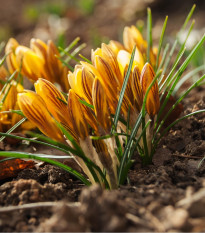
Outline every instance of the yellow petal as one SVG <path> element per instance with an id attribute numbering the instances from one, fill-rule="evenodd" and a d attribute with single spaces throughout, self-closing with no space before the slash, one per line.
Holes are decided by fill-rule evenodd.
<path id="1" fill-rule="evenodd" d="M 6 81 L 6 77 L 9 75 L 7 70 L 6 69 L 4 65 L 1 65 L 0 68 L 0 80 L 4 82 Z M 0 91 L 2 89 L 3 85 L 3 83 L 0 83 Z"/>
<path id="2" fill-rule="evenodd" d="M 120 70 L 123 76 L 124 74 L 125 68 L 130 62 L 131 54 L 124 50 L 120 50 L 122 51 L 119 51 L 117 58 L 117 60 L 119 64 Z M 136 50 L 133 63 L 132 67 L 132 71 L 136 65 L 139 69 L 141 71 L 144 65 L 144 60 L 142 55 L 140 51 L 136 48 Z"/>
<path id="3" fill-rule="evenodd" d="M 98 78 L 103 86 L 104 89 L 106 93 L 110 106 L 111 104 L 114 109 L 117 103 L 118 97 L 120 91 L 120 87 L 121 87 L 117 79 L 108 63 L 102 58 L 100 56 L 96 56 L 95 59 L 96 67 L 98 70 L 100 74 L 98 77 Z"/>
<path id="4" fill-rule="evenodd" d="M 74 130 L 79 137 L 84 140 L 88 135 L 88 126 L 86 121 L 85 120 L 84 114 L 83 110 L 82 105 L 79 100 L 79 98 L 72 89 L 69 90 L 68 101 L 68 106 L 70 113 L 71 118 L 73 125 Z"/>
<path id="5" fill-rule="evenodd" d="M 139 30 L 133 25 L 130 27 L 125 27 L 124 31 L 123 32 L 123 41 L 126 49 L 130 52 L 133 50 L 135 44 L 139 50 L 143 53 L 146 48 L 146 42 L 143 38 Z"/>
<path id="6" fill-rule="evenodd" d="M 98 77 L 96 77 L 93 84 L 93 88 L 92 93 L 94 109 L 95 109 L 95 113 L 97 120 L 102 127 L 107 133 L 110 131 L 111 127 L 111 122 L 109 108 L 107 101 L 106 93 Z"/>
<path id="7" fill-rule="evenodd" d="M 6 56 L 6 61 L 8 68 L 9 72 L 12 73 L 19 68 L 17 63 L 16 60 L 15 52 L 16 48 L 20 45 L 19 44 L 14 38 L 10 38 L 5 48 L 5 54 L 8 54 L 7 58 Z"/>
<path id="8" fill-rule="evenodd" d="M 125 48 L 121 43 L 117 41 L 111 40 L 108 45 L 111 49 L 117 58 L 117 55 L 120 50 L 125 50 Z"/>
<path id="9" fill-rule="evenodd" d="M 91 104 L 92 102 L 91 92 L 92 88 L 92 83 L 94 78 L 92 74 L 89 72 L 87 71 L 85 74 L 85 68 L 82 68 L 82 66 L 76 66 L 74 72 L 74 73 L 69 72 L 68 77 L 69 83 L 72 89 L 83 99 L 87 102 Z"/>
<path id="10" fill-rule="evenodd" d="M 59 83 L 58 80 L 59 79 L 61 78 L 61 71 L 62 65 L 59 59 L 58 58 L 60 55 L 56 47 L 52 41 L 50 39 L 48 42 L 47 57 L 48 67 L 49 71 L 53 78 L 54 79 L 53 82 L 55 81 L 55 82 Z"/>
<path id="11" fill-rule="evenodd" d="M 70 123 L 67 119 L 68 111 L 67 102 L 65 98 L 61 92 L 50 82 L 47 80 L 43 79 L 39 79 L 35 84 L 35 88 L 38 95 L 42 97 L 42 98 L 45 102 L 49 112 L 53 115 L 56 120 L 63 123 L 64 124 L 69 125 Z"/>
<path id="12" fill-rule="evenodd" d="M 94 75 L 90 73 L 87 69 L 83 67 L 82 70 L 82 84 L 84 95 L 85 100 L 90 104 L 92 104 L 92 88 L 94 80 Z"/>
<path id="13" fill-rule="evenodd" d="M 157 114 L 158 111 L 160 106 L 159 93 L 158 85 L 157 81 L 156 81 L 150 90 L 147 97 L 146 103 L 146 107 L 148 114 L 152 117 Z M 143 68 L 140 79 L 143 93 L 145 95 L 146 92 L 149 86 L 153 80 L 155 76 L 154 70 L 153 69 L 149 63 L 146 63 L 144 67 Z"/>
<path id="14" fill-rule="evenodd" d="M 5 100 L 3 104 L 2 111 L 8 111 L 12 109 L 14 109 L 15 105 L 16 105 L 17 97 L 17 89 L 15 85 L 10 85 L 12 86 L 8 86 L 8 87 L 5 91 L 6 94 L 8 90 L 8 93 Z"/>
<path id="15" fill-rule="evenodd" d="M 83 66 L 84 67 L 95 76 L 99 76 L 99 72 L 98 71 L 93 65 L 83 61 L 80 62 Z"/>
<path id="16" fill-rule="evenodd" d="M 33 39 L 35 38 L 31 39 L 30 44 L 30 48 L 34 51 L 36 55 L 38 55 L 41 59 L 46 60 L 47 52 L 47 46 L 44 42 L 39 39 Z"/>
<path id="17" fill-rule="evenodd" d="M 134 96 L 135 104 L 136 107 L 139 112 L 141 109 L 141 108 L 143 101 L 143 97 L 142 88 L 140 82 L 140 73 L 137 67 L 135 67 L 132 74 L 132 87 Z"/>
<path id="18" fill-rule="evenodd" d="M 91 51 L 91 60 L 94 65 L 95 65 L 95 56 L 101 56 L 102 58 L 102 49 L 101 48 L 97 48 L 94 52 L 94 50 Z"/>
<path id="19" fill-rule="evenodd" d="M 29 120 L 29 121 L 35 125 L 46 135 L 54 140 L 63 142 L 65 141 L 63 136 L 60 130 L 56 125 L 54 120 L 49 113 L 46 104 L 42 98 L 37 94 L 33 92 L 28 92 L 26 93 L 22 93 L 18 94 L 18 103 L 20 107 L 20 108 L 24 114 Z"/>
<path id="20" fill-rule="evenodd" d="M 103 43 L 102 46 L 102 56 L 107 63 L 108 63 L 111 68 L 111 69 L 114 73 L 114 74 L 120 85 L 121 87 L 123 83 L 123 76 L 121 74 L 118 62 L 117 61 L 117 57 L 113 52 L 111 48 L 107 45 Z"/>
<path id="21" fill-rule="evenodd" d="M 43 69 L 45 61 L 38 56 L 30 49 L 24 46 L 18 46 L 16 50 L 16 59 L 19 67 L 21 67 L 21 62 L 22 64 L 22 73 L 29 78 L 33 80 L 36 80 L 44 76 L 43 73 L 44 69 Z"/>

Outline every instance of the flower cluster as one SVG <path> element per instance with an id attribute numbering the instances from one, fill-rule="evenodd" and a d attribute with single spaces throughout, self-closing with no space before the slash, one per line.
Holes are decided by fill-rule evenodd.
<path id="1" fill-rule="evenodd" d="M 9 72 L 12 74 L 16 70 L 31 80 L 36 81 L 40 78 L 43 78 L 59 85 L 62 91 L 68 91 L 69 85 L 66 76 L 67 76 L 68 68 L 62 64 L 62 62 L 57 58 L 61 56 L 60 55 L 54 43 L 50 39 L 47 43 L 45 43 L 39 39 L 31 39 L 30 44 L 30 48 L 19 44 L 13 37 L 8 42 L 5 49 L 5 53 L 7 54 L 6 60 Z"/>
<path id="2" fill-rule="evenodd" d="M 91 57 L 92 63 L 82 61 L 81 64 L 75 66 L 74 72 L 69 72 L 68 79 L 70 89 L 65 97 L 52 83 L 50 79 L 38 79 L 35 85 L 36 92 L 26 91 L 18 95 L 18 101 L 20 108 L 26 117 L 46 135 L 51 138 L 62 143 L 70 143 L 65 139 L 64 135 L 57 125 L 56 121 L 62 124 L 78 144 L 86 156 L 104 172 L 110 186 L 114 188 L 118 186 L 117 173 L 117 169 L 119 165 L 119 159 L 116 154 L 116 145 L 114 135 L 106 139 L 92 140 L 92 136 L 102 137 L 111 133 L 113 116 L 115 113 L 124 79 L 127 72 L 132 50 L 136 46 L 132 68 L 130 73 L 130 77 L 124 95 L 120 114 L 123 119 L 127 121 L 129 113 L 129 126 L 133 127 L 142 107 L 143 99 L 148 87 L 153 80 L 155 75 L 152 65 L 155 64 L 155 56 L 153 50 L 150 51 L 151 56 L 151 64 L 145 63 L 147 44 L 136 27 L 126 27 L 124 31 L 124 45 L 112 40 L 108 45 L 104 44 L 99 48 L 92 52 Z M 160 106 L 158 85 L 156 81 L 149 92 L 146 102 L 146 109 L 151 119 L 153 120 L 158 111 Z M 75 159 L 93 184 L 95 181 L 83 158 L 75 156 Z M 40 43 L 37 44 L 34 51 L 30 50 L 24 58 L 35 59 L 45 58 L 44 53 L 38 56 L 40 51 L 39 47 Z M 30 69 L 30 77 L 43 77 L 47 70 L 40 68 L 41 74 L 33 73 L 32 66 L 27 65 Z M 119 123 L 117 127 L 117 131 L 126 132 L 126 127 Z M 16 47 L 16 59 L 24 48 L 20 48 Z M 9 58 L 12 65 L 19 59 L 14 60 L 13 53 Z M 120 141 L 123 148 L 123 136 Z M 28 73 L 24 66 L 23 73 Z M 98 177 L 101 175 L 96 171 Z M 39 61 L 35 64 L 41 64 Z M 103 180 L 99 179 L 102 184 Z M 38 55 L 34 53 L 38 51 Z"/>

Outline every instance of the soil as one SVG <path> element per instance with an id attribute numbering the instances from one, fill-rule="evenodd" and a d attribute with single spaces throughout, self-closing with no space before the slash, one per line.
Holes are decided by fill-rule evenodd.
<path id="1" fill-rule="evenodd" d="M 86 187 L 73 177 L 63 170 L 47 164 L 40 164 L 32 169 L 25 169 L 19 173 L 16 177 L 1 181 L 0 186 L 0 232 L 82 232 L 86 231 L 97 232 L 186 232 L 201 232 L 205 231 L 205 161 L 199 167 L 200 161 L 205 157 L 205 114 L 202 113 L 186 119 L 175 126 L 170 131 L 161 141 L 153 159 L 153 164 L 145 167 L 142 166 L 138 157 L 135 162 L 129 173 L 129 182 L 115 190 L 110 191 L 101 189 L 97 184 L 90 187 Z M 199 87 L 191 92 L 189 96 L 183 101 L 184 111 L 184 115 L 200 109 L 205 109 L 205 97 L 204 95 L 205 87 Z M 39 148 L 34 145 L 24 150 L 32 151 L 35 146 L 38 152 L 48 152 L 48 148 Z M 109 20 L 113 23 L 108 26 L 108 31 L 116 36 L 117 32 L 112 30 L 114 21 L 110 15 Z M 23 29 L 19 33 L 21 39 L 23 35 L 22 31 L 27 30 L 20 24 Z M 81 21 L 81 24 L 90 22 L 88 18 L 88 21 Z M 28 26 L 30 31 L 34 27 Z M 7 144 L 7 149 L 12 149 Z M 80 23 L 80 18 L 76 22 Z M 96 20 L 97 25 L 100 20 Z"/>

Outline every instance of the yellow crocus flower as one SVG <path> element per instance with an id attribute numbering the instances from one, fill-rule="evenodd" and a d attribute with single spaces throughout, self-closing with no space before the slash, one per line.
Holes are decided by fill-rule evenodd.
<path id="1" fill-rule="evenodd" d="M 67 77 L 68 68 L 64 66 L 58 58 L 60 55 L 56 47 L 53 42 L 49 40 L 47 44 L 42 41 L 38 39 L 31 39 L 30 48 L 20 45 L 15 39 L 11 38 L 8 42 L 5 49 L 5 53 L 8 54 L 6 59 L 8 68 L 11 74 L 16 70 L 23 73 L 22 74 L 31 80 L 35 81 L 39 78 L 43 78 L 48 80 L 55 84 L 56 83 L 60 86 L 63 91 L 68 91 L 70 87 L 68 82 Z"/>
<path id="2" fill-rule="evenodd" d="M 21 116 L 16 113 L 12 113 L 8 111 L 13 110 L 19 110 L 19 107 L 17 101 L 17 94 L 22 91 L 23 91 L 23 87 L 19 84 L 17 84 L 14 82 L 12 82 L 6 89 L 2 94 L 0 97 L 0 100 L 3 102 L 0 111 L 0 126 L 1 132 L 6 132 L 19 121 L 22 119 L 22 116 Z M 24 122 L 13 132 L 22 132 L 26 130 L 30 130 L 36 127 L 30 122 L 28 121 L 25 122 Z M 5 93 L 6 95 L 7 93 L 6 98 L 5 97 Z M 5 98 L 4 101 L 3 100 L 4 97 Z"/>

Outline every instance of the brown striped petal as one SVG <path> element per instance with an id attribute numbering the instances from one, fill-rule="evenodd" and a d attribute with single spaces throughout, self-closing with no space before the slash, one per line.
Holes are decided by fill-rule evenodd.
<path id="1" fill-rule="evenodd" d="M 50 39 L 48 42 L 47 57 L 48 67 L 49 71 L 52 76 L 54 80 L 53 82 L 57 82 L 58 84 L 58 80 L 61 76 L 61 69 L 62 65 L 60 61 L 57 57 L 61 56 L 60 55 L 56 47 L 52 41 Z"/>
<path id="2" fill-rule="evenodd" d="M 115 55 L 117 57 L 118 52 L 121 50 L 125 50 L 125 48 L 121 43 L 117 41 L 111 40 L 108 45 L 112 51 Z"/>
<path id="3" fill-rule="evenodd" d="M 67 102 L 65 98 L 61 92 L 50 82 L 47 80 L 43 79 L 39 79 L 35 84 L 35 88 L 38 95 L 40 95 L 45 102 L 47 106 L 49 112 L 53 115 L 56 120 L 65 124 L 69 124 L 68 125 L 71 123 L 67 120 L 68 110 L 66 102 L 67 104 Z"/>
<path id="4" fill-rule="evenodd" d="M 7 58 L 6 56 L 6 61 L 8 68 L 9 72 L 12 73 L 19 68 L 16 61 L 15 51 L 16 49 L 19 45 L 19 44 L 14 38 L 10 38 L 5 48 L 5 54 L 8 54 Z"/>
<path id="5" fill-rule="evenodd" d="M 109 132 L 111 128 L 111 122 L 109 108 L 107 100 L 106 93 L 104 90 L 103 86 L 101 83 L 99 78 L 97 77 L 96 76 L 93 86 L 92 94 L 93 102 L 95 113 L 97 120 L 102 127 L 105 131 L 105 132 Z"/>
<path id="6" fill-rule="evenodd" d="M 88 135 L 88 127 L 87 123 L 85 119 L 83 110 L 82 105 L 79 100 L 79 98 L 72 89 L 69 90 L 68 101 L 68 108 L 70 112 L 71 120 L 72 121 L 74 130 L 79 137 L 84 140 Z"/>
<path id="7" fill-rule="evenodd" d="M 111 48 L 107 45 L 103 43 L 102 46 L 102 56 L 104 59 L 109 65 L 120 85 L 121 88 L 123 81 L 123 76 L 121 74 L 118 62 L 117 61 L 117 57 L 113 52 Z"/>
<path id="8" fill-rule="evenodd" d="M 134 97 L 135 102 L 135 106 L 136 106 L 138 111 L 140 112 L 143 101 L 143 95 L 142 88 L 140 82 L 140 74 L 139 70 L 136 65 L 133 71 L 132 76 L 132 86 Z"/>
<path id="9" fill-rule="evenodd" d="M 156 81 L 150 90 L 147 97 L 146 103 L 146 107 L 148 114 L 152 117 L 157 114 L 158 111 L 160 106 L 159 93 L 158 85 L 157 81 Z M 155 76 L 154 70 L 153 69 L 149 63 L 146 63 L 144 67 L 143 68 L 140 79 L 141 85 L 144 96 L 148 88 Z"/>
<path id="10" fill-rule="evenodd" d="M 37 94 L 30 91 L 26 93 L 22 93 L 18 94 L 18 103 L 20 108 L 24 114 L 28 119 L 31 122 L 39 128 L 44 134 L 53 139 L 57 141 L 63 142 L 65 141 L 63 136 L 60 130 L 56 125 L 54 120 L 49 113 L 46 104 L 42 98 Z"/>
<path id="11" fill-rule="evenodd" d="M 96 66 L 100 74 L 98 77 L 105 91 L 110 104 L 113 105 L 113 104 L 116 105 L 117 100 L 120 90 L 120 85 L 117 79 L 108 63 L 101 57 L 99 56 L 95 56 Z"/>

